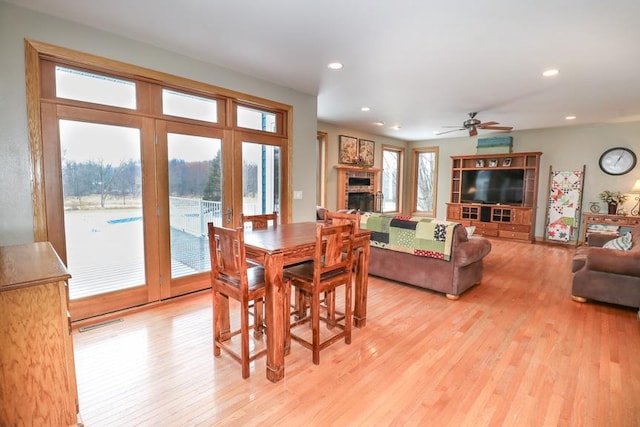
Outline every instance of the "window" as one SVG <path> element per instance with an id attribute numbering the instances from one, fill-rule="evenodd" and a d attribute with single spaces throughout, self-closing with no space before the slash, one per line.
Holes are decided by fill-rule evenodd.
<path id="1" fill-rule="evenodd" d="M 327 133 L 323 132 L 317 132 L 317 145 L 316 158 L 317 162 L 316 173 L 316 206 L 326 206 L 326 183 L 327 153 Z"/>
<path id="2" fill-rule="evenodd" d="M 413 185 L 412 198 L 412 214 L 436 217 L 437 184 L 438 147 L 423 147 L 425 148 L 414 149 L 412 157 L 412 181 Z"/>
<path id="3" fill-rule="evenodd" d="M 174 91 L 167 89 L 162 89 L 162 108 L 164 114 L 173 116 L 218 123 L 218 108 L 217 101 L 184 93 Z"/>
<path id="4" fill-rule="evenodd" d="M 401 212 L 403 179 L 402 174 L 404 159 L 404 149 L 393 146 L 386 146 L 382 145 L 382 185 L 383 199 L 382 212 Z"/>
<path id="5" fill-rule="evenodd" d="M 136 83 L 104 75 L 59 66 L 55 66 L 55 88 L 57 97 L 130 109 L 136 109 Z"/>
<path id="6" fill-rule="evenodd" d="M 275 113 L 258 109 L 246 107 L 247 106 L 237 105 L 237 126 L 244 128 L 263 131 L 273 133 L 278 133 L 277 118 Z"/>

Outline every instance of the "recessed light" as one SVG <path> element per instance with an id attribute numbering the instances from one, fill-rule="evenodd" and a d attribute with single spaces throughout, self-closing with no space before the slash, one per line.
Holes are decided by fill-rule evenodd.
<path id="1" fill-rule="evenodd" d="M 383 121 L 377 121 L 372 123 L 375 125 L 380 126 L 384 126 L 385 124 L 385 122 Z"/>
<path id="2" fill-rule="evenodd" d="M 339 70 L 343 68 L 343 64 L 339 62 L 333 62 L 328 64 L 328 68 L 334 70 Z"/>
<path id="3" fill-rule="evenodd" d="M 541 74 L 546 77 L 550 77 L 555 76 L 559 74 L 559 70 L 557 69 L 547 69 Z"/>
<path id="4" fill-rule="evenodd" d="M 397 130 L 401 129 L 401 126 L 399 125 L 395 125 L 390 128 L 393 130 Z"/>
<path id="5" fill-rule="evenodd" d="M 570 116 L 566 116 L 565 119 L 568 120 L 575 120 L 576 118 L 577 117 L 572 115 Z"/>
<path id="6" fill-rule="evenodd" d="M 361 107 L 361 111 L 366 112 L 370 111 L 370 107 Z"/>

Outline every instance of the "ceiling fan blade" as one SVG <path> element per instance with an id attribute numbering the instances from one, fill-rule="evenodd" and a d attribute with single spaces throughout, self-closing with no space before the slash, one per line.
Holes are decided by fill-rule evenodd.
<path id="1" fill-rule="evenodd" d="M 478 133 L 477 129 L 475 128 L 477 127 L 474 127 L 469 130 L 469 136 L 476 136 Z"/>
<path id="2" fill-rule="evenodd" d="M 435 133 L 435 135 L 441 135 L 453 132 L 461 131 L 462 130 L 466 130 L 463 128 L 456 128 L 458 129 L 454 129 L 440 132 Z"/>
<path id="3" fill-rule="evenodd" d="M 493 130 L 501 130 L 508 131 L 513 129 L 513 127 L 499 126 L 481 126 L 482 129 Z"/>
<path id="4" fill-rule="evenodd" d="M 491 126 L 499 124 L 500 123 L 492 121 L 490 122 L 484 122 L 479 125 L 481 128 L 485 126 Z"/>

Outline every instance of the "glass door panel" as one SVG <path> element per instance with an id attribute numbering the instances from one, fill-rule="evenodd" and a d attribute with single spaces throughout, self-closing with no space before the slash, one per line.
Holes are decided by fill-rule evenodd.
<path id="1" fill-rule="evenodd" d="M 250 215 L 270 213 L 275 211 L 280 212 L 281 194 L 281 147 L 250 142 L 242 142 L 242 214 Z"/>
<path id="2" fill-rule="evenodd" d="M 67 265 L 72 277 L 69 281 L 69 292 L 71 300 L 89 297 L 146 285 L 146 282 L 141 157 L 141 129 L 69 120 L 59 120 L 65 234 L 67 253 Z"/>
<path id="3" fill-rule="evenodd" d="M 210 262 L 207 229 L 207 222 L 221 225 L 222 217 L 221 139 L 174 133 L 167 133 L 167 140 L 169 197 L 169 216 L 171 259 L 171 279 L 210 271 Z"/>

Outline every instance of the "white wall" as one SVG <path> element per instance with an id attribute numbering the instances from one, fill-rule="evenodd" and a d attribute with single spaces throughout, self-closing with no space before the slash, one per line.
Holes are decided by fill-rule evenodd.
<path id="1" fill-rule="evenodd" d="M 298 92 L 244 75 L 231 70 L 208 64 L 149 45 L 0 2 L 0 52 L 2 75 L 0 86 L 0 159 L 0 245 L 24 243 L 33 241 L 33 224 L 31 194 L 30 160 L 26 113 L 24 50 L 24 39 L 28 38 L 188 78 L 239 92 L 246 93 L 293 106 L 293 188 L 303 191 L 304 199 L 293 201 L 293 221 L 314 220 L 315 192 L 315 182 L 309 179 L 308 165 L 315 165 L 317 97 Z"/>

